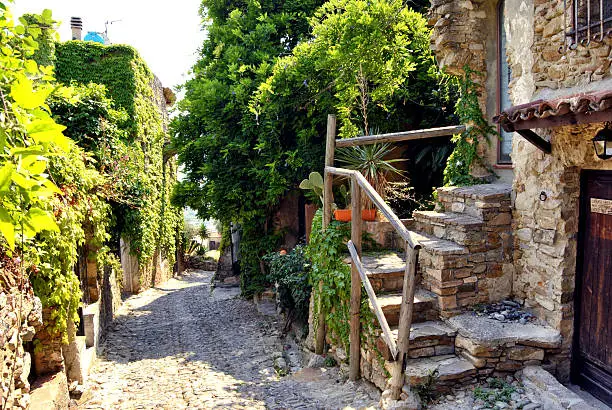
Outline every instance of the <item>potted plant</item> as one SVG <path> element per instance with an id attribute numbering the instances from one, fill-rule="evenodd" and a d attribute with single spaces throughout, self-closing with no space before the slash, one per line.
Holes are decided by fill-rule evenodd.
<path id="1" fill-rule="evenodd" d="M 402 171 L 396 168 L 393 164 L 405 160 L 403 159 L 385 159 L 385 157 L 395 149 L 388 143 L 378 143 L 369 145 L 350 147 L 338 151 L 338 162 L 342 163 L 345 168 L 353 170 L 359 171 L 372 186 L 377 193 L 384 199 L 386 198 L 386 190 L 388 183 L 387 176 L 390 174 L 402 175 Z M 364 192 L 362 192 L 362 202 L 364 211 L 366 211 L 368 219 L 363 215 L 364 220 L 375 220 L 376 210 L 373 204 Z"/>
<path id="2" fill-rule="evenodd" d="M 350 188 L 343 184 L 339 187 L 338 192 L 342 200 L 342 204 L 344 204 L 344 209 L 335 206 L 334 213 L 334 219 L 343 222 L 350 222 L 352 218 L 351 199 Z M 376 209 L 362 209 L 362 220 L 369 221 L 374 221 L 376 216 Z"/>

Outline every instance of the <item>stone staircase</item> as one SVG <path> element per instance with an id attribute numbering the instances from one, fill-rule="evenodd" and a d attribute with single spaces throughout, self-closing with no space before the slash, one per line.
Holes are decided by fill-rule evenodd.
<path id="1" fill-rule="evenodd" d="M 543 326 L 512 324 L 508 328 L 517 335 L 510 337 L 503 324 L 487 317 L 477 316 L 469 309 L 473 305 L 498 301 L 509 297 L 511 289 L 512 253 L 510 186 L 488 184 L 458 188 L 438 188 L 439 205 L 435 211 L 416 211 L 411 229 L 417 232 L 422 246 L 419 256 L 415 297 L 406 374 L 406 382 L 412 385 L 422 383 L 434 374 L 436 380 L 435 389 L 444 392 L 454 385 L 474 382 L 476 378 L 513 372 L 527 365 L 545 364 L 550 356 L 557 352 L 561 342 L 558 331 Z M 403 255 L 391 252 L 364 254 L 362 260 L 383 312 L 396 337 L 405 264 Z M 381 333 L 362 343 L 361 374 L 384 391 L 389 376 L 393 359 Z"/>

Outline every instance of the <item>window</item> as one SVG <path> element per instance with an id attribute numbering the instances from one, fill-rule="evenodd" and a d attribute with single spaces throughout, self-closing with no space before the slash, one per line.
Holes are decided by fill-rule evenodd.
<path id="1" fill-rule="evenodd" d="M 509 85 L 512 75 L 510 66 L 507 61 L 506 42 L 506 36 L 504 20 L 504 1 L 501 0 L 498 6 L 498 55 L 499 59 L 498 64 L 498 113 L 509 109 L 512 105 L 509 93 Z M 498 145 L 498 164 L 511 164 L 512 138 L 514 133 L 505 131 L 499 127 L 500 138 Z"/>
<path id="2" fill-rule="evenodd" d="M 575 49 L 578 44 L 587 45 L 592 41 L 601 42 L 607 36 L 611 36 L 612 24 L 612 0 L 574 0 L 570 6 L 567 5 L 567 0 L 564 0 L 565 12 L 564 17 L 566 37 L 565 48 Z"/>

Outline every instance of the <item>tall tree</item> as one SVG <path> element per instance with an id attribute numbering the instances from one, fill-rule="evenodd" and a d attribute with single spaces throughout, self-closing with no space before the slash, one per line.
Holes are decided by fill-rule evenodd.
<path id="1" fill-rule="evenodd" d="M 279 133 L 262 132 L 257 116 L 250 109 L 249 102 L 254 91 L 270 74 L 276 60 L 283 55 L 288 55 L 298 42 L 308 36 L 309 30 L 308 18 L 322 2 L 318 0 L 258 0 L 235 1 L 203 0 L 201 10 L 208 36 L 202 47 L 200 58 L 193 70 L 194 78 L 185 84 L 185 97 L 178 107 L 182 113 L 174 122 L 174 142 L 186 171 L 186 179 L 175 191 L 175 202 L 191 206 L 204 218 L 213 217 L 227 224 L 231 221 L 240 222 L 243 228 L 243 239 L 241 245 L 243 288 L 247 293 L 259 286 L 259 256 L 273 245 L 276 237 L 267 234 L 271 225 L 270 218 L 281 196 L 308 164 L 298 154 L 298 140 L 281 140 Z M 321 147 L 318 135 L 312 133 L 300 145 Z"/>

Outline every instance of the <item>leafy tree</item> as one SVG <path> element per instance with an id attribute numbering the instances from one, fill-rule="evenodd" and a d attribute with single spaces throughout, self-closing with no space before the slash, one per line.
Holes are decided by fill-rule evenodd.
<path id="1" fill-rule="evenodd" d="M 201 57 L 194 69 L 194 78 L 185 85 L 186 97 L 179 105 L 181 113 L 173 124 L 174 142 L 188 177 L 174 191 L 174 202 L 196 209 L 202 219 L 215 218 L 225 223 L 238 222 L 242 225 L 241 258 L 244 290 L 260 285 L 264 279 L 260 257 L 274 247 L 278 238 L 271 230 L 271 218 L 281 197 L 314 170 L 321 170 L 323 163 L 323 143 L 327 113 L 338 113 L 342 136 L 351 137 L 375 127 L 382 132 L 440 125 L 452 122 L 452 109 L 445 110 L 452 89 L 447 78 L 437 70 L 429 46 L 429 33 L 424 17 L 398 0 L 331 0 L 325 3 L 313 1 L 307 2 L 248 1 L 224 3 L 205 0 L 202 8 L 209 35 L 203 46 Z"/>
<path id="2" fill-rule="evenodd" d="M 280 198 L 311 166 L 308 158 L 319 158 L 321 151 L 321 134 L 324 124 L 315 132 L 305 133 L 302 141 L 286 138 L 275 129 L 262 127 L 249 105 L 252 94 L 270 74 L 276 60 L 281 56 L 289 54 L 298 42 L 308 36 L 309 28 L 307 19 L 322 2 L 317 0 L 212 1 L 203 0 L 201 11 L 209 35 L 203 45 L 200 59 L 193 70 L 194 76 L 185 86 L 186 98 L 178 105 L 182 113 L 172 125 L 175 135 L 173 144 L 178 149 L 180 161 L 184 164 L 187 178 L 175 191 L 174 202 L 189 206 L 198 211 L 199 217 L 205 220 L 212 217 L 227 225 L 232 221 L 241 223 L 243 231 L 241 245 L 243 284 L 247 293 L 257 288 L 263 280 L 259 257 L 275 245 L 277 238 L 271 234 L 271 215 Z M 310 150 L 318 153 L 309 157 L 301 154 Z"/>

